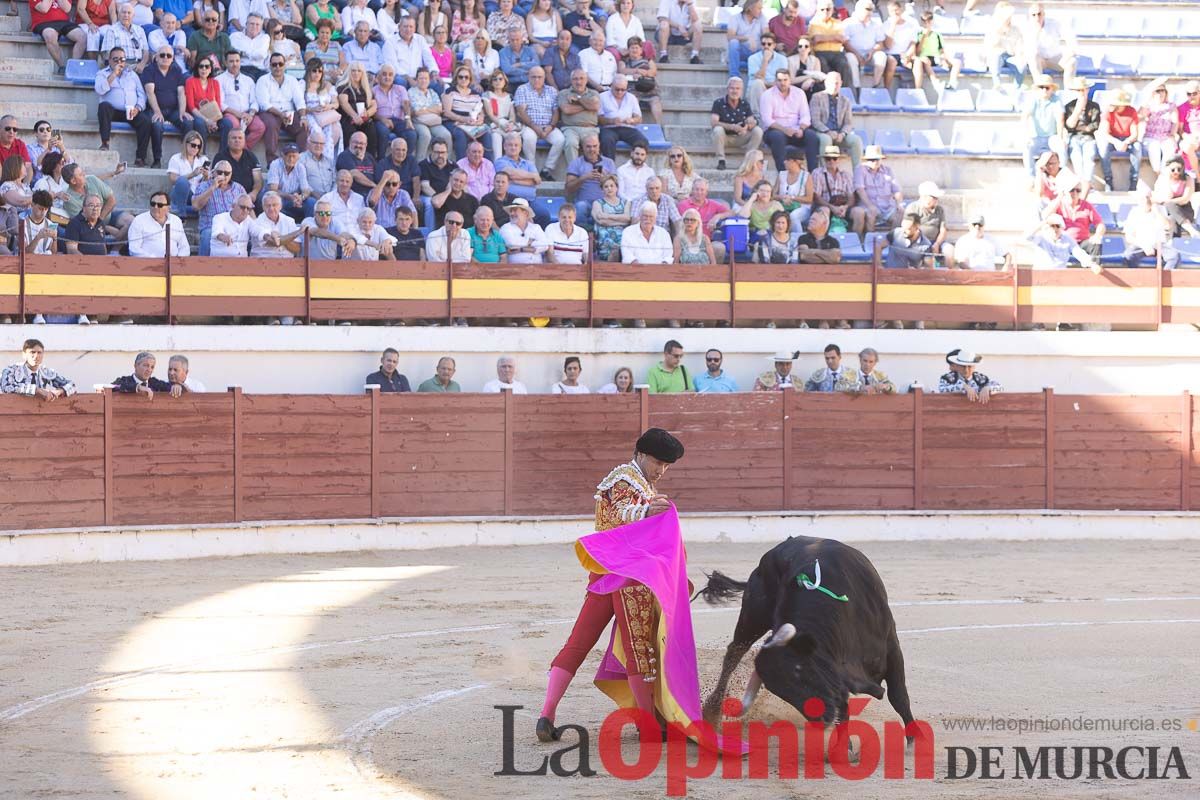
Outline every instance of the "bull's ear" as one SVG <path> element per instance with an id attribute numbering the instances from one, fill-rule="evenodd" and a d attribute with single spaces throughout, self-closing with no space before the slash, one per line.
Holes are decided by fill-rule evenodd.
<path id="1" fill-rule="evenodd" d="M 883 699 L 885 693 L 884 689 L 880 684 L 862 677 L 848 679 L 848 688 L 852 694 L 866 694 L 874 697 L 877 699 Z"/>

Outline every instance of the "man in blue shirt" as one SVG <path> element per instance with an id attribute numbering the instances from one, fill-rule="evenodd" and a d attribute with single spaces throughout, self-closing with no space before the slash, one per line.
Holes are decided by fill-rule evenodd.
<path id="1" fill-rule="evenodd" d="M 499 51 L 499 61 L 502 72 L 508 77 L 510 94 L 529 81 L 528 74 L 530 69 L 539 64 L 537 55 L 533 48 L 525 45 L 525 38 L 524 29 L 514 28 L 509 37 L 509 44 Z"/>
<path id="2" fill-rule="evenodd" d="M 165 123 L 171 123 L 181 134 L 194 129 L 203 137 L 207 134 L 207 122 L 199 115 L 188 115 L 186 122 L 182 119 L 181 112 L 186 113 L 186 109 L 180 107 L 179 101 L 186 78 L 181 69 L 175 62 L 175 55 L 171 46 L 163 46 L 156 51 L 151 63 L 142 71 L 141 80 L 146 97 L 153 129 L 151 141 L 153 153 L 152 168 L 161 168 L 162 140 Z"/>
<path id="3" fill-rule="evenodd" d="M 410 392 L 411 388 L 406 376 L 398 372 L 399 353 L 396 349 L 389 347 L 384 350 L 381 357 L 380 369 L 366 377 L 365 383 L 369 385 L 378 385 L 381 392 L 389 393 L 394 392 Z"/>
<path id="4" fill-rule="evenodd" d="M 583 152 L 568 165 L 565 189 L 566 197 L 573 197 L 579 223 L 586 227 L 591 225 L 591 208 L 594 201 L 602 197 L 601 178 L 606 175 L 613 175 L 616 170 L 613 160 L 601 155 L 599 136 L 589 132 L 581 142 Z"/>
<path id="5" fill-rule="evenodd" d="M 932 243 L 920 230 L 920 218 L 914 214 L 906 214 L 901 226 L 888 234 L 887 257 L 884 264 L 885 268 L 921 268 L 925 266 L 932 266 Z"/>
<path id="6" fill-rule="evenodd" d="M 714 348 L 708 350 L 705 355 L 706 372 L 693 378 L 693 387 L 697 393 L 731 393 L 739 391 L 736 382 L 732 377 L 725 374 L 721 367 L 723 362 L 723 353 L 719 350 Z"/>
<path id="7" fill-rule="evenodd" d="M 102 150 L 110 150 L 111 127 L 114 119 L 128 122 L 136 132 L 136 167 L 144 167 L 146 153 L 150 143 L 153 127 L 150 117 L 146 112 L 146 97 L 141 81 L 135 72 L 126 68 L 126 56 L 123 48 L 113 47 L 108 56 L 109 66 L 99 71 L 95 77 L 94 88 L 98 96 L 98 116 Z"/>

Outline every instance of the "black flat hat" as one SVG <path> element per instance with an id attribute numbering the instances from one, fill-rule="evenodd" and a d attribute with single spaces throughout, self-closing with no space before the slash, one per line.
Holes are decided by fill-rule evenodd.
<path id="1" fill-rule="evenodd" d="M 665 430 L 660 428 L 649 428 L 638 438 L 636 445 L 636 450 L 666 463 L 674 463 L 684 455 L 684 448 L 681 442 L 675 437 Z"/>

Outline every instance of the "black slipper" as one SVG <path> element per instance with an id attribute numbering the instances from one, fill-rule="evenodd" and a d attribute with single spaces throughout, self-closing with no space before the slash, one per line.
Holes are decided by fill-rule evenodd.
<path id="1" fill-rule="evenodd" d="M 553 741 L 557 741 L 561 738 L 561 734 L 550 719 L 546 717 L 540 717 L 535 728 L 537 738 L 540 742 L 547 743 Z"/>

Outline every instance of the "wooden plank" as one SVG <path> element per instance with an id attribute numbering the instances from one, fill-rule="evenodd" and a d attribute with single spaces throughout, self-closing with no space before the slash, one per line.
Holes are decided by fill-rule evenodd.
<path id="1" fill-rule="evenodd" d="M 800 477 L 792 481 L 793 486 L 803 488 L 819 488 L 831 486 L 866 489 L 883 488 L 901 488 L 912 489 L 913 472 L 911 468 L 882 465 L 864 465 L 859 467 L 831 468 L 821 464 L 819 469 L 811 469 L 800 472 Z"/>
<path id="2" fill-rule="evenodd" d="M 935 486 L 948 489 L 970 487 L 994 487 L 998 490 L 1011 488 L 1036 486 L 1040 493 L 1044 484 L 1045 470 L 1043 466 L 1023 467 L 988 467 L 976 466 L 970 469 L 938 465 L 926 451 L 925 479 L 930 487 Z"/>
<path id="3" fill-rule="evenodd" d="M 0 502 L 0 529 L 9 530 L 22 530 L 98 526 L 103 524 L 103 499 L 86 501 L 59 501 L 52 504 L 34 503 L 10 503 Z"/>
<path id="4" fill-rule="evenodd" d="M 1108 487 L 1094 488 L 1059 489 L 1056 496 L 1057 507 L 1061 509 L 1132 510 L 1153 510 L 1177 508 L 1178 500 L 1178 487 L 1159 490 L 1129 489 Z"/>
<path id="5" fill-rule="evenodd" d="M 25 396 L 0 394 L 0 416 L 43 417 L 102 415 L 103 400 L 99 394 L 80 394 L 60 399 L 52 403 L 47 403 Z M 7 427 L 10 421 L 6 419 L 0 428 L 1 432 Z"/>
<path id="6" fill-rule="evenodd" d="M 1179 414 L 1178 395 L 1159 396 L 1155 395 L 1057 395 L 1056 400 L 1056 409 L 1064 415 L 1077 413 L 1090 414 L 1141 415 L 1145 413 L 1164 414 Z"/>
<path id="7" fill-rule="evenodd" d="M 512 515 L 514 507 L 513 478 L 514 463 L 513 438 L 514 432 L 513 415 L 514 403 L 511 389 L 503 389 L 504 415 L 504 515 Z"/>
<path id="8" fill-rule="evenodd" d="M 380 517 L 380 484 L 381 444 L 379 431 L 380 415 L 380 406 L 379 402 L 380 390 L 376 385 L 368 390 L 370 398 L 371 414 L 370 443 L 370 493 L 369 516 L 376 518 Z"/>
<path id="9" fill-rule="evenodd" d="M 792 455 L 793 440 L 792 425 L 792 410 L 795 393 L 794 388 L 788 387 L 782 392 L 781 413 L 782 417 L 780 426 L 781 434 L 779 447 L 782 463 L 781 482 L 783 489 L 783 510 L 791 509 L 792 501 L 791 493 L 793 484 L 792 477 L 793 460 Z"/>
<path id="10" fill-rule="evenodd" d="M 1186 511 L 1191 509 L 1191 468 L 1193 449 L 1193 432 L 1194 418 L 1192 397 L 1189 391 L 1185 390 L 1181 396 L 1181 407 L 1180 411 L 1181 423 L 1181 432 L 1179 449 L 1181 470 L 1180 481 L 1180 509 Z"/>
<path id="11" fill-rule="evenodd" d="M 103 453 L 104 467 L 103 492 L 103 523 L 111 526 L 113 519 L 113 460 L 114 456 L 113 437 L 113 395 L 111 387 L 107 387 L 102 390 L 103 396 Z"/>
<path id="12" fill-rule="evenodd" d="M 232 455 L 233 459 L 232 472 L 233 485 L 232 490 L 232 518 L 234 522 L 243 522 L 244 515 L 242 494 L 244 485 L 243 468 L 243 438 L 244 422 L 242 410 L 245 404 L 243 392 L 240 386 L 228 387 L 232 400 L 232 406 L 231 413 L 233 426 L 232 437 Z"/>
<path id="13" fill-rule="evenodd" d="M 898 488 L 857 488 L 835 487 L 796 487 L 793 491 L 796 508 L 800 510 L 839 509 L 875 509 L 898 510 L 911 509 L 914 505 L 912 487 Z"/>
<path id="14" fill-rule="evenodd" d="M 923 389 L 918 386 L 911 390 L 912 406 L 913 452 L 912 456 L 913 472 L 913 509 L 922 509 L 924 502 L 924 473 L 923 438 L 924 432 L 923 409 Z"/>
<path id="15" fill-rule="evenodd" d="M 33 480 L 6 480 L 4 490 L 5 501 L 14 504 L 34 504 L 48 508 L 58 502 L 68 502 L 102 500 L 105 496 L 105 483 L 103 478 L 92 478 L 63 481 L 48 480 L 39 477 Z"/>
<path id="16" fill-rule="evenodd" d="M 1150 468 L 1122 473 L 1115 472 L 1106 466 L 1094 468 L 1056 469 L 1056 487 L 1062 489 L 1109 488 L 1131 490 L 1170 490 L 1178 493 L 1179 483 L 1179 464 L 1175 463 L 1165 468 Z"/>
<path id="17" fill-rule="evenodd" d="M 49 445 L 57 452 L 71 453 L 80 458 L 104 457 L 104 436 L 72 437 L 59 437 L 48 440 L 39 436 L 26 436 L 23 437 L 0 438 L 0 461 L 27 458 L 32 454 L 44 453 Z"/>
<path id="18" fill-rule="evenodd" d="M 1044 412 L 1044 438 L 1045 442 L 1044 459 L 1045 466 L 1044 483 L 1044 507 L 1048 509 L 1056 509 L 1055 486 L 1055 437 L 1056 431 L 1055 408 L 1055 400 L 1053 387 L 1047 387 L 1043 389 Z"/>
<path id="19" fill-rule="evenodd" d="M 94 478 L 104 480 L 104 466 L 102 457 L 79 458 L 71 456 L 64 458 L 45 458 L 41 457 L 10 459 L 4 461 L 4 475 L 5 481 L 32 479 L 37 480 L 58 481 Z M 0 481 L 0 498 L 7 496 L 7 487 Z M 97 444 L 96 450 L 98 454 L 102 447 L 102 440 L 97 436 Z"/>
<path id="20" fill-rule="evenodd" d="M 931 509 L 953 509 L 958 510 L 963 508 L 1010 509 L 1029 509 L 1042 507 L 1044 492 L 1040 479 L 1036 485 L 1023 487 L 960 487 L 950 488 L 931 486 L 926 491 L 927 498 L 925 507 Z"/>
<path id="21" fill-rule="evenodd" d="M 1142 432 L 1090 430 L 1084 431 L 1058 430 L 1055 434 L 1055 445 L 1058 450 L 1086 450 L 1101 453 L 1118 450 L 1165 450 L 1173 452 L 1177 451 L 1182 440 L 1179 431 L 1146 433 Z"/>
<path id="22" fill-rule="evenodd" d="M 1101 468 L 1120 478 L 1124 472 L 1148 469 L 1179 469 L 1182 459 L 1179 451 L 1166 449 L 1154 450 L 1111 450 L 1099 455 L 1096 451 L 1082 450 L 1065 450 L 1060 448 L 1054 452 L 1054 467 L 1065 469 L 1084 469 Z"/>

